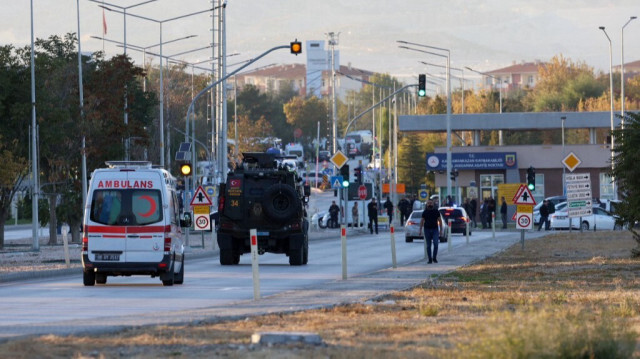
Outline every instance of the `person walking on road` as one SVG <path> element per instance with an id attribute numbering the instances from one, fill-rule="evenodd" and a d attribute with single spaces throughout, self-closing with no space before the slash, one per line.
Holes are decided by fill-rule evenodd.
<path id="1" fill-rule="evenodd" d="M 501 206 L 500 211 L 502 222 L 503 224 L 502 229 L 507 229 L 507 204 L 504 196 L 502 196 L 501 199 L 502 203 Z"/>
<path id="2" fill-rule="evenodd" d="M 437 258 L 439 239 L 439 232 L 438 221 L 440 218 L 439 210 L 435 208 L 432 200 L 428 200 L 426 208 L 423 212 L 420 224 L 419 237 L 424 229 L 424 237 L 426 242 L 427 248 L 428 263 L 438 263 Z M 433 253 L 431 248 L 433 242 Z"/>
<path id="3" fill-rule="evenodd" d="M 389 219 L 390 220 L 388 222 L 390 227 L 392 224 L 393 218 L 393 214 L 394 206 L 389 197 L 387 197 L 387 199 L 384 204 L 383 206 L 385 209 Z"/>
<path id="4" fill-rule="evenodd" d="M 378 208 L 375 197 L 371 199 L 371 200 L 367 206 L 369 221 L 369 225 L 370 233 L 373 234 L 375 229 L 375 233 L 378 234 Z M 375 226 L 374 228 L 374 224 L 375 222 Z"/>
<path id="5" fill-rule="evenodd" d="M 544 200 L 542 205 L 539 210 L 540 216 L 540 220 L 538 228 L 539 232 L 544 224 L 545 227 L 545 231 L 549 229 L 549 212 L 548 201 Z"/>

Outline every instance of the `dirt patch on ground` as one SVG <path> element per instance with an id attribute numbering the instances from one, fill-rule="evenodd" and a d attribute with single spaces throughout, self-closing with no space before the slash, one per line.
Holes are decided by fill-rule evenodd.
<path id="1" fill-rule="evenodd" d="M 8 342 L 0 345 L 0 357 L 29 358 L 36 357 L 95 358 L 132 357 L 153 358 L 157 357 L 300 358 L 369 358 L 374 357 L 431 358 L 598 357 L 640 357 L 638 338 L 640 331 L 640 260 L 630 258 L 630 249 L 636 245 L 628 232 L 588 232 L 555 234 L 527 242 L 523 252 L 519 243 L 495 256 L 443 276 L 428 278 L 420 286 L 361 303 L 296 313 L 252 317 L 236 321 L 214 321 L 186 326 L 165 326 L 133 329 L 109 335 L 60 337 L 50 336 Z M 251 345 L 251 335 L 258 332 L 309 332 L 319 334 L 324 344 L 299 344 Z"/>

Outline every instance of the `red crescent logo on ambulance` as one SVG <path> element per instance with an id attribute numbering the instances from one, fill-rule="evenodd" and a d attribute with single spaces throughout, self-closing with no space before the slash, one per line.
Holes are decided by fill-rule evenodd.
<path id="1" fill-rule="evenodd" d="M 148 212 L 144 213 L 139 213 L 137 214 L 143 217 L 149 217 L 154 214 L 157 208 L 156 202 L 151 196 L 147 195 L 143 195 L 143 196 L 138 197 L 145 200 L 149 202 L 150 206 L 150 208 Z"/>

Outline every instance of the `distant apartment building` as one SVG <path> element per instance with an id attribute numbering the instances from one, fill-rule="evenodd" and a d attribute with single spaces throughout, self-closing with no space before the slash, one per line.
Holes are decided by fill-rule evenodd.
<path id="1" fill-rule="evenodd" d="M 486 75 L 482 76 L 483 87 L 499 88 L 501 84 L 504 91 L 509 91 L 519 89 L 530 89 L 536 86 L 539 76 L 538 72 L 540 66 L 544 66 L 545 64 L 539 61 L 531 62 L 514 63 L 507 67 L 486 72 Z"/>
<path id="2" fill-rule="evenodd" d="M 306 48 L 307 64 L 296 64 L 276 65 L 260 68 L 236 75 L 239 88 L 249 84 L 255 86 L 262 92 L 277 92 L 285 88 L 293 88 L 298 94 L 303 96 L 312 95 L 321 98 L 331 95 L 332 89 L 331 72 L 331 52 L 325 48 L 325 41 L 312 40 L 306 42 Z M 355 68 L 350 65 L 344 66 L 339 63 L 339 51 L 335 51 L 334 56 L 336 75 L 336 94 L 338 98 L 345 99 L 348 93 L 352 91 L 359 91 L 369 80 L 374 73 L 369 71 Z"/>
<path id="3" fill-rule="evenodd" d="M 639 60 L 627 63 L 624 64 L 624 68 L 625 78 L 628 79 L 638 76 L 640 73 L 640 60 Z M 619 73 L 621 69 L 620 65 L 616 66 L 614 66 L 613 71 Z"/>

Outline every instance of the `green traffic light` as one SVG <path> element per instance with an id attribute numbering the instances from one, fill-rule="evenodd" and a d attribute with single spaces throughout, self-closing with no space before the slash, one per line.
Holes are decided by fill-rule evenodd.
<path id="1" fill-rule="evenodd" d="M 348 180 L 344 180 L 342 183 L 342 185 L 345 189 L 346 188 L 349 186 L 349 182 Z"/>
<path id="2" fill-rule="evenodd" d="M 535 189 L 535 185 L 531 183 L 529 184 L 528 185 L 528 189 L 532 191 L 536 190 Z"/>
<path id="3" fill-rule="evenodd" d="M 424 97 L 426 95 L 426 91 L 422 90 L 419 90 L 418 94 L 420 97 Z"/>

